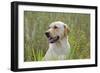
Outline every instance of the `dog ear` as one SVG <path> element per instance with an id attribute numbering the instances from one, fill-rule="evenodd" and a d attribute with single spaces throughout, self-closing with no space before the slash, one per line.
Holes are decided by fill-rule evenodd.
<path id="1" fill-rule="evenodd" d="M 64 28 L 64 36 L 67 36 L 69 34 L 70 30 L 70 29 L 65 23 Z"/>

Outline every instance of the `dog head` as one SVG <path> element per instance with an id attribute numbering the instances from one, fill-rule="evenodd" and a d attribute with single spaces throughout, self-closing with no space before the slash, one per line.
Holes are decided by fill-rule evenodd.
<path id="1" fill-rule="evenodd" d="M 48 39 L 49 43 L 54 43 L 62 39 L 68 35 L 69 31 L 69 30 L 68 26 L 64 23 L 60 21 L 56 21 L 56 22 L 51 23 L 49 27 L 49 28 L 45 33 Z"/>

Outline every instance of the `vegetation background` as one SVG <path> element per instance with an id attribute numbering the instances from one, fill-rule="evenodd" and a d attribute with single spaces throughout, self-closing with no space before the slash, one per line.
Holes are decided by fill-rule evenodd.
<path id="1" fill-rule="evenodd" d="M 67 13 L 51 12 L 44 12 L 28 11 L 24 11 L 24 61 L 28 62 L 31 61 L 41 61 L 45 54 L 48 48 L 48 42 L 46 37 L 45 34 L 44 34 L 46 30 L 47 30 L 50 23 L 56 21 L 61 21 L 67 24 L 70 28 L 69 38 L 69 42 L 71 46 L 71 52 L 69 57 L 68 60 L 75 59 L 85 59 L 90 58 L 90 14 L 71 13 Z"/>

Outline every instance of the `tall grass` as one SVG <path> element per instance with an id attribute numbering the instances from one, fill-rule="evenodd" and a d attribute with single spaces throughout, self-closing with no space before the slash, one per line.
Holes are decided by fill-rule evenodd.
<path id="1" fill-rule="evenodd" d="M 24 35 L 24 61 L 41 61 L 45 54 L 48 48 L 48 43 L 45 35 L 44 34 L 46 30 L 47 30 L 50 23 L 56 21 L 61 21 L 65 23 L 70 27 L 69 40 L 71 47 L 71 52 L 68 58 L 67 57 L 68 61 L 70 59 L 85 59 L 90 58 L 90 15 L 88 14 L 72 13 L 65 13 L 49 12 L 41 12 L 29 11 L 25 11 L 24 14 L 24 32 L 25 30 Z"/>

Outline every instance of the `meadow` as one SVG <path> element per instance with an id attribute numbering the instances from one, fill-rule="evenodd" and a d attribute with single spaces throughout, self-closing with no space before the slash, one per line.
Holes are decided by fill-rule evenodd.
<path id="1" fill-rule="evenodd" d="M 71 46 L 71 52 L 69 57 L 68 60 L 81 59 L 86 59 L 90 58 L 90 16 L 89 14 L 73 13 L 68 13 L 52 12 L 44 12 L 28 11 L 24 11 L 24 60 L 25 62 L 36 61 L 41 61 L 45 54 L 49 46 L 48 47 L 48 42 L 46 37 L 45 34 L 44 34 L 51 22 L 57 21 L 61 21 L 67 24 L 70 28 L 70 32 L 68 36 L 69 36 L 69 42 Z"/>

